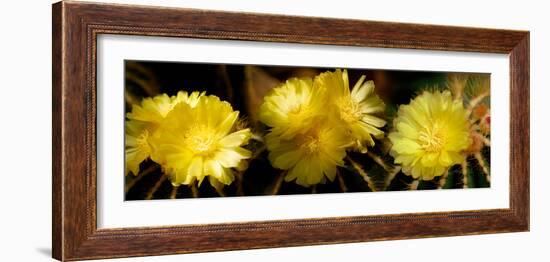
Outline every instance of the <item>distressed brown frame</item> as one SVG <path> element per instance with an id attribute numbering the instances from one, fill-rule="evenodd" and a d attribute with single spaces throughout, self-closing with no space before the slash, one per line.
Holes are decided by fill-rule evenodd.
<path id="1" fill-rule="evenodd" d="M 308 245 L 491 233 L 529 231 L 529 32 L 475 28 L 381 22 L 209 11 L 200 10 L 105 4 L 66 1 L 53 4 L 53 139 L 53 257 L 60 260 L 73 260 L 155 255 L 210 251 Z M 96 224 L 96 42 L 98 34 L 114 34 L 183 37 L 359 46 L 510 54 L 511 113 L 510 124 L 510 208 L 488 210 L 347 217 L 255 222 L 112 229 L 97 229 Z"/>

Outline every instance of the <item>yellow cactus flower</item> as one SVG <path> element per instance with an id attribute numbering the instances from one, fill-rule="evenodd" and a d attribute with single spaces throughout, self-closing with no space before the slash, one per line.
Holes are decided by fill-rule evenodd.
<path id="1" fill-rule="evenodd" d="M 247 144 L 252 134 L 249 129 L 235 130 L 235 125 L 238 118 L 239 112 L 232 109 L 231 105 L 215 96 L 201 96 L 194 107 L 186 103 L 179 103 L 168 114 L 165 120 L 167 124 L 163 125 L 159 131 L 160 135 L 154 141 L 159 154 L 165 157 L 165 165 L 168 170 L 172 184 L 177 185 L 184 184 L 188 185 L 197 181 L 201 184 L 205 176 L 209 178 L 211 185 L 218 188 L 222 185 L 230 185 L 234 179 L 232 168 L 238 168 L 243 166 L 243 160 L 251 157 L 251 152 L 241 147 Z"/>
<path id="2" fill-rule="evenodd" d="M 294 180 L 299 185 L 306 187 L 324 182 L 327 177 L 332 182 L 336 175 L 336 167 L 344 165 L 343 159 L 346 155 L 346 147 L 350 146 L 351 142 L 342 130 L 325 122 L 317 122 L 309 129 L 288 140 L 283 138 L 275 133 L 269 133 L 266 137 L 266 142 L 268 150 L 270 151 L 269 156 L 270 161 L 274 167 L 288 171 L 285 177 L 285 181 L 289 182 Z"/>
<path id="3" fill-rule="evenodd" d="M 367 146 L 375 146 L 372 136 L 378 139 L 384 137 L 384 132 L 379 129 L 385 125 L 386 121 L 376 116 L 376 114 L 384 113 L 385 105 L 382 100 L 378 97 L 374 91 L 375 86 L 373 81 L 365 81 L 365 75 L 361 77 L 350 91 L 347 70 L 338 70 L 334 72 L 325 72 L 316 77 L 314 81 L 314 87 L 320 89 L 325 89 L 330 100 L 333 104 L 334 109 L 327 110 L 334 121 L 335 125 L 343 125 L 349 134 L 355 141 L 355 149 L 363 153 L 367 153 Z"/>
<path id="4" fill-rule="evenodd" d="M 291 78 L 284 83 L 273 89 L 270 94 L 264 97 L 264 101 L 260 108 L 259 119 L 268 126 L 272 128 L 271 132 L 276 134 L 283 138 L 288 139 L 299 133 L 305 132 L 308 128 L 314 122 L 316 117 L 326 110 L 326 103 L 321 89 L 314 89 L 312 79 L 308 78 Z"/>
<path id="5" fill-rule="evenodd" d="M 158 95 L 152 98 L 144 98 L 139 105 L 133 105 L 131 112 L 127 113 L 127 120 L 125 124 L 125 156 L 126 160 L 125 167 L 125 174 L 131 172 L 136 176 L 139 171 L 139 164 L 150 157 L 157 163 L 162 164 L 160 160 L 154 157 L 154 151 L 151 142 L 157 129 L 161 126 L 167 114 L 179 103 L 183 102 L 193 106 L 197 103 L 199 97 L 205 93 L 194 92 L 190 94 L 184 91 L 181 91 L 175 96 L 170 97 L 165 94 Z"/>
<path id="6" fill-rule="evenodd" d="M 347 71 L 337 70 L 333 72 L 323 73 L 314 78 L 293 78 L 288 80 L 283 84 L 273 89 L 271 93 L 264 98 L 264 102 L 260 108 L 260 120 L 271 128 L 266 140 L 270 161 L 274 167 L 288 171 L 285 180 L 290 181 L 295 180 L 297 184 L 307 187 L 322 182 L 327 178 L 332 181 L 335 176 L 337 166 L 343 165 L 343 159 L 346 155 L 346 150 L 351 148 L 366 152 L 366 145 L 375 146 L 371 135 L 377 138 L 383 137 L 384 132 L 378 129 L 386 124 L 384 120 L 373 115 L 385 111 L 385 106 L 381 99 L 374 93 L 374 85 L 372 81 L 365 82 L 365 76 L 361 77 L 350 91 Z"/>
<path id="7" fill-rule="evenodd" d="M 391 132 L 388 137 L 393 144 L 390 153 L 395 159 L 395 163 L 401 164 L 404 173 L 416 179 L 431 180 L 435 177 L 443 175 L 451 165 L 464 162 L 463 151 L 468 148 L 471 142 L 468 120 L 468 113 L 460 100 L 453 100 L 450 91 L 438 92 L 425 92 L 418 96 L 407 105 L 400 105 L 394 124 L 395 131 Z"/>
<path id="8" fill-rule="evenodd" d="M 150 156 L 152 151 L 148 141 L 150 132 L 148 131 L 146 122 L 143 122 L 135 120 L 131 120 L 125 122 L 125 174 L 131 172 L 135 175 L 137 175 L 139 171 L 139 166 L 141 162 L 142 162 Z"/>

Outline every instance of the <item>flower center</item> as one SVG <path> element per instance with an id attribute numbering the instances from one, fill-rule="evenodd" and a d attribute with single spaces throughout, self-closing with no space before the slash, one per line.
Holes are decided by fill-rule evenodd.
<path id="1" fill-rule="evenodd" d="M 317 152 L 318 152 L 320 146 L 320 142 L 318 138 L 312 136 L 308 136 L 304 138 L 300 146 L 302 150 L 303 150 L 309 154 L 313 154 Z"/>
<path id="2" fill-rule="evenodd" d="M 136 146 L 140 152 L 150 153 L 150 146 L 148 142 L 149 131 L 145 130 L 136 138 Z"/>
<path id="3" fill-rule="evenodd" d="M 336 103 L 339 109 L 340 117 L 342 120 L 348 123 L 356 121 L 361 118 L 361 112 L 359 106 L 359 104 L 355 102 L 348 98 L 341 98 Z"/>
<path id="4" fill-rule="evenodd" d="M 198 126 L 191 128 L 188 133 L 185 140 L 185 144 L 196 154 L 205 156 L 209 155 L 215 151 L 217 143 L 216 144 L 217 139 L 215 137 L 213 130 L 210 129 L 203 126 Z"/>
<path id="5" fill-rule="evenodd" d="M 421 147 L 427 152 L 438 152 L 442 150 L 445 141 L 444 134 L 441 130 L 438 125 L 436 125 L 431 129 L 427 128 L 423 131 L 420 132 L 419 135 L 418 139 L 420 142 Z"/>
<path id="6" fill-rule="evenodd" d="M 322 142 L 317 130 L 312 130 L 312 131 L 302 135 L 298 135 L 297 138 L 297 142 L 299 146 L 302 151 L 309 155 L 318 154 L 322 145 Z"/>

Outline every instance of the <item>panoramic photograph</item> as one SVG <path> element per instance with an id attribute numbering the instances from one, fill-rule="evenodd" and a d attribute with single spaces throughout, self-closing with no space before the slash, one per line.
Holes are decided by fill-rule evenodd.
<path id="1" fill-rule="evenodd" d="M 126 60 L 125 64 L 124 115 L 125 167 L 125 200 L 142 200 L 336 193 L 484 188 L 490 187 L 490 75 L 481 73 L 386 70 L 373 69 L 167 62 Z"/>

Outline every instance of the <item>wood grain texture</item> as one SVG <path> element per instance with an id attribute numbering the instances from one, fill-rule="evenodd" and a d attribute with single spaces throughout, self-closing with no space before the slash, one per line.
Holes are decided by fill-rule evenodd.
<path id="1" fill-rule="evenodd" d="M 63 38 L 61 30 L 62 26 L 61 5 L 54 5 L 52 9 L 52 69 L 52 145 L 52 171 L 53 175 L 52 180 L 52 244 L 52 257 L 61 257 L 63 248 L 62 245 L 63 241 L 62 226 L 63 221 L 62 206 L 63 201 L 62 180 L 62 168 L 61 164 L 62 154 L 61 148 L 62 138 L 62 119 L 61 115 L 62 111 L 61 106 L 62 102 L 61 90 L 62 86 L 61 82 L 62 62 L 62 48 Z"/>
<path id="2" fill-rule="evenodd" d="M 259 248 L 429 237 L 524 231 L 529 230 L 529 32 L 517 31 L 366 21 L 221 12 L 183 9 L 74 2 L 60 2 L 53 5 L 53 93 L 52 123 L 53 171 L 53 257 L 60 260 L 73 260 Z M 510 54 L 511 117 L 510 209 L 349 217 L 241 223 L 172 226 L 145 228 L 97 229 L 96 222 L 96 44 L 98 34 L 118 34 L 276 42 L 432 50 L 501 53 Z"/>
<path id="3" fill-rule="evenodd" d="M 510 120 L 510 161 L 510 186 L 510 204 L 516 215 L 527 228 L 529 228 L 529 214 L 530 210 L 529 189 L 529 172 L 530 116 L 529 111 L 530 59 L 529 54 L 530 46 L 529 31 L 522 40 L 518 42 L 510 54 L 510 85 L 511 89 L 510 98 L 511 107 L 510 112 L 511 117 Z"/>

